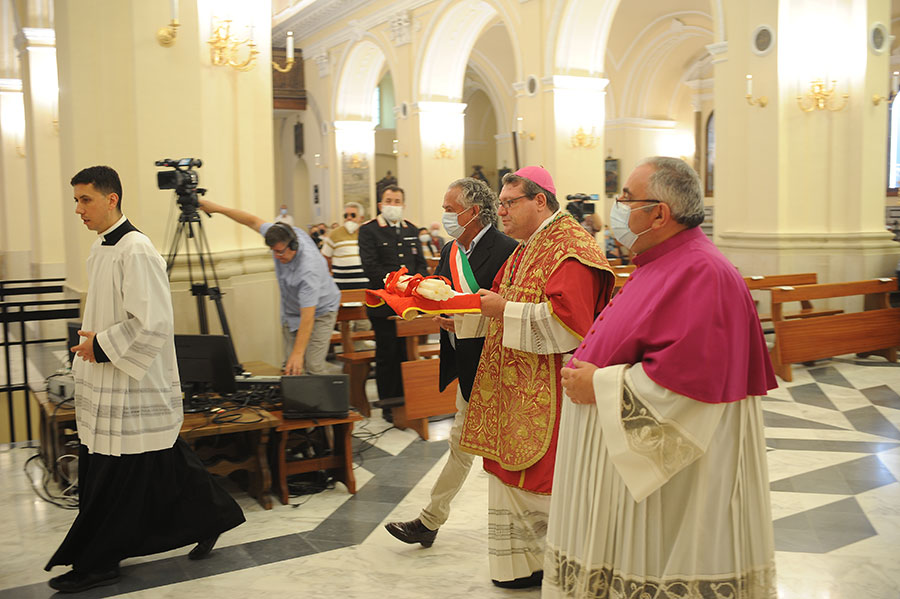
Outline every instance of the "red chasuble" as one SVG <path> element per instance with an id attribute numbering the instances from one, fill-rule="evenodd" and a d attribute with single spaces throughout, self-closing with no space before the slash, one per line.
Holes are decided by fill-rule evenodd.
<path id="1" fill-rule="evenodd" d="M 491 319 L 468 407 L 460 445 L 465 451 L 483 456 L 485 469 L 507 484 L 537 493 L 551 493 L 562 395 L 560 370 L 562 363 L 562 354 L 538 354 L 511 349 L 502 345 L 503 319 Z M 591 236 L 569 216 L 565 215 L 552 222 L 525 246 L 520 246 L 507 261 L 495 279 L 493 290 L 509 301 L 539 304 L 549 302 L 555 317 L 578 338 L 583 338 L 598 311 L 603 307 L 612 290 L 613 276 L 599 247 Z"/>
<path id="2" fill-rule="evenodd" d="M 684 231 L 635 257 L 637 267 L 621 290 L 606 306 L 575 353 L 575 357 L 600 367 L 641 362 L 647 375 L 658 384 L 679 394 L 707 403 L 733 402 L 751 396 L 763 395 L 777 385 L 756 310 L 748 289 L 737 270 L 697 227 Z"/>

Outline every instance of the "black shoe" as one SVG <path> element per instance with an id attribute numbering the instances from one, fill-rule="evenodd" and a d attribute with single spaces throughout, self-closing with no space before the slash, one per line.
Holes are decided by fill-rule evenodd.
<path id="1" fill-rule="evenodd" d="M 119 567 L 108 570 L 97 572 L 80 572 L 73 570 L 61 575 L 50 579 L 48 583 L 51 588 L 62 593 L 76 593 L 100 586 L 114 584 L 120 580 Z"/>
<path id="2" fill-rule="evenodd" d="M 516 589 L 522 589 L 540 586 L 542 583 L 543 573 L 542 569 L 533 573 L 529 576 L 507 581 L 492 580 L 494 585 L 501 588 Z"/>
<path id="3" fill-rule="evenodd" d="M 406 543 L 411 544 L 419 543 L 424 547 L 431 547 L 437 534 L 438 530 L 431 530 L 423 525 L 419 518 L 408 522 L 393 522 L 385 525 L 385 529 L 394 537 Z"/>
<path id="4" fill-rule="evenodd" d="M 188 557 L 192 560 L 198 560 L 207 557 L 213 548 L 217 540 L 219 535 L 215 535 L 199 542 L 195 548 L 190 551 Z"/>

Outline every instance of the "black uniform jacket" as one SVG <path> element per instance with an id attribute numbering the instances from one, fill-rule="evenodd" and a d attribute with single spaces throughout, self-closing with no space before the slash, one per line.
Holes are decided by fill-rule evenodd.
<path id="1" fill-rule="evenodd" d="M 406 267 L 410 275 L 417 274 L 427 275 L 427 266 L 418 237 L 418 228 L 408 221 L 403 220 L 400 228 L 390 225 L 381 214 L 360 227 L 358 239 L 359 251 L 362 267 L 369 280 L 369 289 L 384 289 L 384 277 L 389 273 L 397 270 L 402 266 Z M 369 315 L 385 318 L 395 313 L 385 304 L 376 308 L 369 308 Z"/>
<path id="2" fill-rule="evenodd" d="M 484 338 L 462 339 L 455 339 L 456 348 L 451 344 L 448 333 L 442 329 L 440 333 L 440 371 L 439 382 L 441 392 L 458 376 L 462 397 L 468 402 L 484 343 Z M 479 286 L 484 289 L 491 289 L 494 278 L 519 243 L 492 226 L 477 243 L 468 258 L 469 262 Z M 442 249 L 440 260 L 434 273 L 451 279 L 450 250 L 454 242 L 448 240 Z"/>

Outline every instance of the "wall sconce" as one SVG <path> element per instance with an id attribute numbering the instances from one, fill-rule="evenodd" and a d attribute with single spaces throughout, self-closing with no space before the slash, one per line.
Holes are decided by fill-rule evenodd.
<path id="1" fill-rule="evenodd" d="M 315 153 L 314 156 L 314 165 L 319 168 L 326 169 L 328 168 L 328 166 L 321 163 L 321 156 L 319 153 Z"/>
<path id="2" fill-rule="evenodd" d="M 761 96 L 755 99 L 752 98 L 752 75 L 748 74 L 746 76 L 746 94 L 745 98 L 750 106 L 757 105 L 761 108 L 767 107 L 768 99 L 766 96 Z"/>
<path id="3" fill-rule="evenodd" d="M 253 39 L 253 29 L 251 25 L 248 37 L 244 39 L 232 38 L 230 33 L 231 19 L 213 21 L 212 34 L 207 42 L 210 46 L 211 61 L 214 66 L 230 66 L 240 71 L 250 71 L 255 65 L 256 56 L 260 53 L 256 50 L 256 45 Z M 242 50 L 242 46 L 247 46 L 247 56 L 245 60 L 238 60 Z"/>
<path id="4" fill-rule="evenodd" d="M 291 70 L 295 62 L 294 49 L 294 40 L 292 31 L 288 31 L 286 39 L 286 63 L 284 69 L 274 61 L 272 61 L 272 65 L 275 70 L 281 73 L 286 73 Z"/>
<path id="5" fill-rule="evenodd" d="M 888 97 L 882 96 L 877 94 L 873 95 L 873 103 L 875 106 L 879 105 L 881 101 L 886 101 L 889 105 L 897 94 L 900 87 L 900 72 L 896 71 L 892 73 L 891 82 L 891 91 Z"/>
<path id="6" fill-rule="evenodd" d="M 515 130 L 519 137 L 527 136 L 531 140 L 535 140 L 535 134 L 524 131 L 523 125 L 524 123 L 523 117 L 517 115 L 516 119 Z"/>
<path id="7" fill-rule="evenodd" d="M 841 111 L 846 105 L 850 94 L 843 94 L 843 100 L 840 104 L 836 104 L 837 98 L 835 94 L 836 86 L 836 80 L 832 80 L 832 84 L 830 89 L 825 88 L 826 83 L 822 79 L 818 79 L 811 82 L 809 92 L 797 97 L 798 104 L 801 110 L 808 112 L 827 109 L 830 111 Z"/>
<path id="8" fill-rule="evenodd" d="M 590 134 L 586 133 L 582 127 L 579 127 L 576 133 L 571 138 L 570 143 L 572 148 L 581 148 L 590 149 L 595 147 L 600 143 L 600 138 L 594 135 L 595 130 L 592 126 Z"/>
<path id="9" fill-rule="evenodd" d="M 399 140 L 397 139 L 393 139 L 392 142 L 392 154 L 396 156 L 399 152 Z"/>
<path id="10" fill-rule="evenodd" d="M 171 21 L 169 25 L 161 28 L 157 31 L 157 40 L 160 45 L 164 47 L 171 47 L 175 43 L 177 35 L 177 27 L 179 27 L 178 14 L 178 0 L 170 0 Z"/>
<path id="11" fill-rule="evenodd" d="M 454 158 L 458 155 L 458 151 L 448 146 L 443 142 L 435 151 L 434 155 L 435 159 L 450 159 Z"/>

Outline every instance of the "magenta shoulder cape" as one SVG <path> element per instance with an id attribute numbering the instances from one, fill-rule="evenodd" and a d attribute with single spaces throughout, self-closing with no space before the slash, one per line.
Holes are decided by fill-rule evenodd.
<path id="1" fill-rule="evenodd" d="M 623 288 L 606 306 L 575 353 L 575 358 L 601 366 L 641 363 L 647 375 L 658 384 L 679 394 L 707 403 L 733 402 L 748 396 L 763 395 L 777 385 L 754 303 L 739 272 L 706 237 L 699 228 L 695 226 L 636 256 L 634 262 L 637 267 Z"/>

